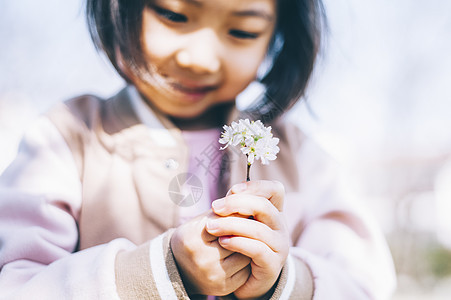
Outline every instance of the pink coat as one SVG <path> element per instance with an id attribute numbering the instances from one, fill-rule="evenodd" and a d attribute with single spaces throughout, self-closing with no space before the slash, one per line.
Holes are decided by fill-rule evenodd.
<path id="1" fill-rule="evenodd" d="M 183 142 L 180 131 L 165 118 L 143 107 L 142 100 L 131 86 L 105 102 L 93 96 L 84 96 L 62 104 L 36 122 L 23 139 L 18 156 L 0 178 L 0 299 L 188 299 L 176 267 L 169 244 L 172 230 L 180 220 L 180 208 L 169 200 L 167 193 L 168 182 L 177 174 L 189 168 L 189 146 Z M 252 167 L 254 179 L 273 179 L 283 182 L 287 191 L 284 210 L 292 240 L 292 247 L 272 299 L 389 299 L 395 287 L 395 274 L 389 251 L 381 233 L 371 218 L 352 197 L 340 189 L 338 166 L 315 143 L 300 132 L 296 127 L 282 120 L 273 125 L 274 135 L 280 138 L 281 151 L 278 159 L 267 166 Z M 233 183 L 242 181 L 245 166 L 240 157 L 234 157 L 221 175 L 222 194 Z M 168 165 L 169 160 L 177 164 Z"/>

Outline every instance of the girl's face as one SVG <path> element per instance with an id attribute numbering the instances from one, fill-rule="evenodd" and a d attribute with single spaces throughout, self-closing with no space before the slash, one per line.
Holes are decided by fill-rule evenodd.
<path id="1" fill-rule="evenodd" d="M 217 104 L 234 101 L 235 97 L 255 78 L 257 70 L 265 55 L 268 45 L 273 33 L 276 20 L 276 0 L 155 0 L 143 11 L 143 29 L 142 38 L 144 54 L 149 66 L 150 72 L 146 78 L 131 79 L 152 105 L 169 116 L 179 118 L 193 118 L 201 116 L 207 109 Z"/>

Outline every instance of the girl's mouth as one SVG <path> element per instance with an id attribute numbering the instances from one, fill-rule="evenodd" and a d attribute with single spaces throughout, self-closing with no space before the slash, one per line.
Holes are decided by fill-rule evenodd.
<path id="1" fill-rule="evenodd" d="M 174 81 L 169 83 L 170 87 L 177 92 L 183 94 L 184 98 L 189 101 L 191 102 L 195 102 L 200 100 L 206 96 L 209 93 L 213 91 L 218 89 L 218 85 L 210 85 L 204 84 L 206 85 L 200 84 L 201 85 L 193 84 L 185 84 L 180 82 Z"/>
<path id="2" fill-rule="evenodd" d="M 186 93 L 206 93 L 214 90 L 218 88 L 217 87 L 216 85 L 185 85 L 181 83 L 175 82 L 170 85 L 175 89 L 179 90 Z"/>
<path id="3" fill-rule="evenodd" d="M 220 87 L 220 83 L 211 81 L 207 82 L 204 80 L 190 80 L 183 78 L 172 77 L 167 74 L 161 74 L 155 71 L 152 77 L 155 83 L 163 87 L 171 93 L 182 102 L 193 103 L 198 102 L 205 98 L 209 93 L 219 89 Z"/>

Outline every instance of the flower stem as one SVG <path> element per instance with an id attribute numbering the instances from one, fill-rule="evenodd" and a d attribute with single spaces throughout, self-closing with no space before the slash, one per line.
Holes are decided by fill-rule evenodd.
<path id="1" fill-rule="evenodd" d="M 250 181 L 250 170 L 251 164 L 249 163 L 247 163 L 247 169 L 246 180 L 247 182 Z M 245 155 L 248 157 L 248 154 Z"/>

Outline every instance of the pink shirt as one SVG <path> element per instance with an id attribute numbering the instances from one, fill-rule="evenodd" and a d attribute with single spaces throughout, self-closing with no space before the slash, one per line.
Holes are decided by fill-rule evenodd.
<path id="1" fill-rule="evenodd" d="M 218 141 L 220 134 L 220 129 L 208 129 L 210 130 L 192 131 L 183 131 L 182 135 L 190 150 L 189 159 L 189 164 L 188 173 L 193 176 L 193 181 L 200 180 L 200 186 L 191 188 L 195 191 L 191 193 L 196 202 L 192 205 L 186 206 L 180 206 L 180 213 L 179 224 L 185 223 L 188 220 L 210 209 L 212 201 L 218 198 L 217 183 L 220 171 L 220 165 L 222 154 L 219 143 L 214 141 Z"/>

